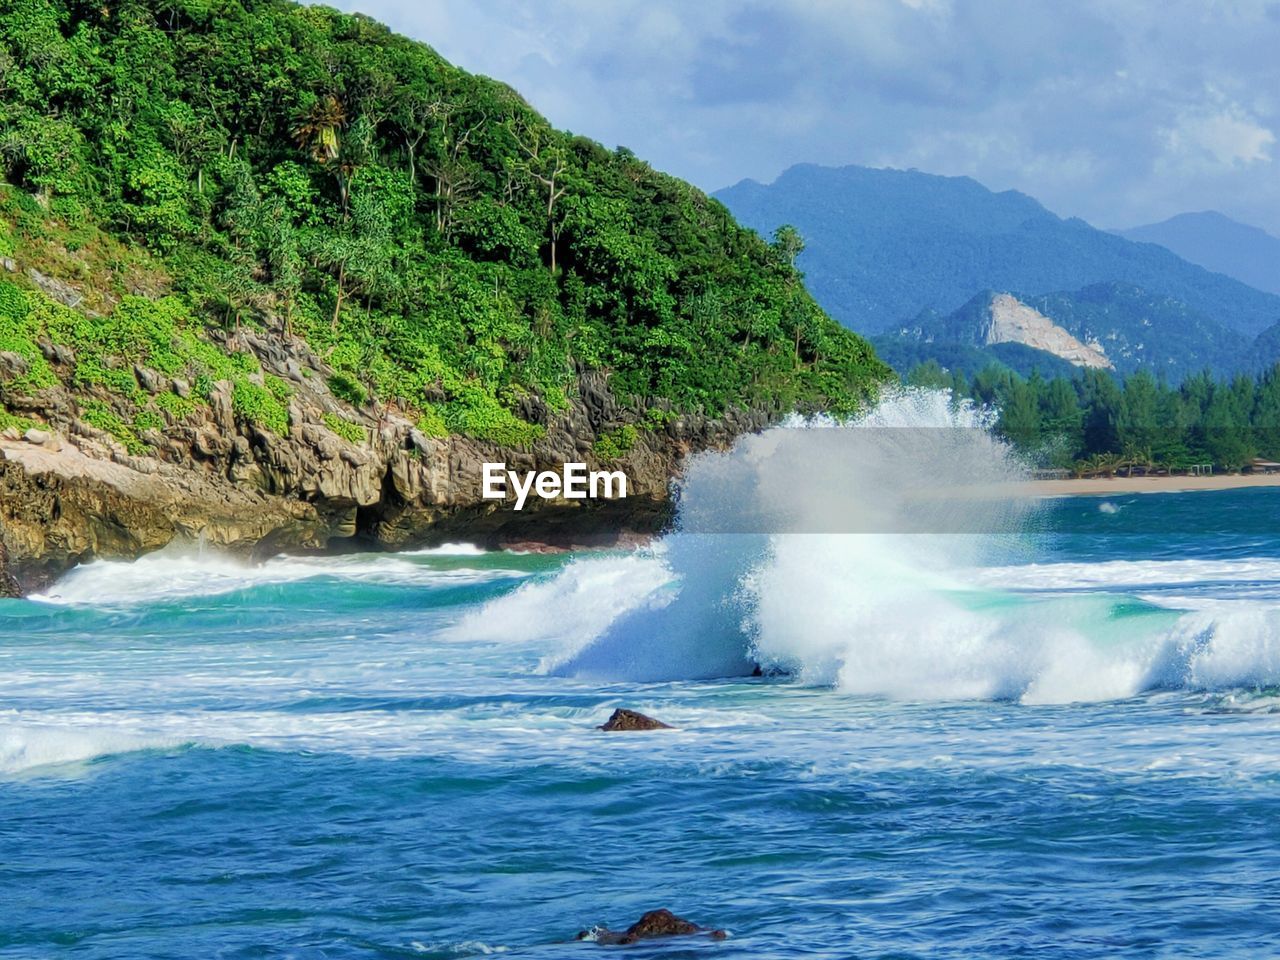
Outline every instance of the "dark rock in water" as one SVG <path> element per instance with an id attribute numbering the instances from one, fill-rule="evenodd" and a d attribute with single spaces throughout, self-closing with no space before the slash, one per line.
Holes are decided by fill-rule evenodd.
<path id="1" fill-rule="evenodd" d="M 593 938 L 598 943 L 608 945 L 630 944 L 642 940 L 703 934 L 713 939 L 724 939 L 727 935 L 724 930 L 706 928 L 677 916 L 667 909 L 658 909 L 646 913 L 634 924 L 623 932 L 612 931 L 605 927 L 599 927 L 592 931 L 581 931 L 577 936 L 578 941 Z"/>
<path id="2" fill-rule="evenodd" d="M 664 723 L 656 719 L 632 710 L 619 708 L 615 710 L 607 722 L 597 729 L 609 732 L 634 731 L 643 731 L 661 729 L 671 729 L 670 725 Z"/>

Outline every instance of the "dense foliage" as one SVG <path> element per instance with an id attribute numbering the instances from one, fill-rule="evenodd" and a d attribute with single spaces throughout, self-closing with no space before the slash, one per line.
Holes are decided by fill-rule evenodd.
<path id="1" fill-rule="evenodd" d="M 801 262 L 817 301 L 835 318 L 863 333 L 877 333 L 911 320 L 926 309 L 948 314 L 980 291 L 990 289 L 1031 294 L 1079 290 L 1092 284 L 1119 282 L 1185 303 L 1190 310 L 1250 339 L 1280 318 L 1280 298 L 1194 265 L 1153 244 L 1136 243 L 1074 219 L 1060 219 L 1031 198 L 1015 191 L 993 193 L 969 178 L 936 176 L 914 171 L 798 166 L 787 171 L 769 186 L 747 181 L 716 194 L 744 224 L 765 231 L 783 223 L 794 224 L 809 240 Z"/>
<path id="2" fill-rule="evenodd" d="M 1144 370 L 1123 379 L 1101 370 L 1083 370 L 1072 377 L 1042 378 L 1037 371 L 1025 378 L 994 364 L 971 378 L 960 372 L 947 373 L 932 360 L 913 369 L 906 380 L 911 385 L 950 389 L 954 396 L 999 409 L 998 431 L 1039 466 L 1071 469 L 1090 474 L 1124 471 L 1185 471 L 1197 465 L 1211 464 L 1218 470 L 1237 471 L 1258 457 L 1280 462 L 1280 366 L 1256 378 L 1242 375 L 1220 380 L 1207 371 L 1190 377 L 1174 388 Z"/>
<path id="3" fill-rule="evenodd" d="M 772 245 L 737 225 L 724 206 L 620 149 L 554 130 L 508 87 L 451 67 L 428 47 L 396 35 L 366 17 L 276 0 L 7 0 L 0 12 L 0 164 L 24 196 L 7 197 L 0 242 L 11 248 L 58 231 L 63 249 L 92 242 L 95 229 L 126 241 L 126 252 L 144 245 L 172 291 L 167 331 L 180 335 L 203 323 L 278 325 L 305 338 L 337 371 L 329 386 L 353 404 L 377 399 L 411 408 L 431 432 L 455 431 L 511 443 L 528 443 L 543 429 L 517 415 L 531 394 L 551 413 L 563 408 L 580 368 L 611 370 L 614 391 L 653 407 L 721 412 L 727 405 L 856 407 L 887 373 L 864 341 L 830 321 L 807 294 L 794 267 L 799 241 L 785 230 Z M 269 389 L 241 376 L 238 401 L 267 421 L 279 419 Z M 35 315 L 7 320 L 10 337 L 48 331 Z M 113 312 L 142 309 L 117 297 L 101 336 L 123 325 Z"/>

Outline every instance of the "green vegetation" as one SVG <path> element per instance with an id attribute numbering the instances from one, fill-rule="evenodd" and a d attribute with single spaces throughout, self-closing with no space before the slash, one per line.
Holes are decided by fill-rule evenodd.
<path id="1" fill-rule="evenodd" d="M 325 413 L 322 418 L 326 426 L 338 436 L 354 444 L 364 443 L 367 438 L 367 431 L 363 426 L 344 419 L 333 413 Z"/>
<path id="2" fill-rule="evenodd" d="M 428 437 L 442 438 L 448 436 L 448 427 L 442 414 L 432 405 L 426 405 L 422 411 L 417 424 L 418 430 Z"/>
<path id="3" fill-rule="evenodd" d="M 174 393 L 162 393 L 153 398 L 153 402 L 156 407 L 170 416 L 175 422 L 180 422 L 196 411 L 198 404 L 194 399 L 187 397 L 182 397 Z"/>
<path id="4" fill-rule="evenodd" d="M 0 187 L 0 249 L 95 290 L 86 303 L 104 316 L 92 318 L 33 295 L 27 311 L 0 298 L 0 346 L 29 360 L 27 379 L 6 389 L 32 391 L 49 384 L 52 372 L 33 341 L 41 334 L 76 351 L 75 383 L 128 398 L 142 411 L 132 364 L 192 378 L 200 397 L 221 379 L 232 380 L 235 412 L 279 434 L 288 431 L 287 399 L 246 354 L 227 353 L 201 334 L 208 325 L 258 325 L 300 335 L 334 368 L 330 389 L 349 404 L 394 403 L 418 413 L 424 434 L 458 432 L 517 446 L 539 438 L 545 427 L 519 418 L 522 398 L 535 393 L 553 410 L 565 408 L 582 368 L 608 369 L 615 393 L 652 405 L 717 414 L 729 406 L 857 408 L 889 373 L 864 341 L 829 320 L 808 296 L 794 267 L 800 237 L 784 229 L 772 245 L 736 225 L 724 206 L 633 156 L 551 128 L 512 89 L 451 67 L 428 47 L 395 35 L 369 18 L 277 0 L 133 0 L 107 5 L 79 0 L 12 0 L 0 14 L 0 165 L 12 188 Z M 155 405 L 178 417 L 173 399 Z"/>
<path id="5" fill-rule="evenodd" d="M 0 352 L 12 353 L 18 357 L 25 372 L 17 372 L 8 380 L 8 389 L 18 393 L 31 393 L 55 383 L 56 378 L 50 365 L 37 344 L 37 336 L 40 330 L 38 319 L 34 316 L 29 299 L 19 287 L 0 280 Z"/>
<path id="6" fill-rule="evenodd" d="M 287 408 L 274 393 L 267 388 L 249 380 L 239 380 L 234 383 L 232 393 L 232 408 L 235 414 L 241 418 L 280 435 L 288 435 L 289 422 Z"/>
<path id="7" fill-rule="evenodd" d="M 84 421 L 92 426 L 104 431 L 123 444 L 129 453 L 139 455 L 146 453 L 148 447 L 139 437 L 135 427 L 127 423 L 110 407 L 102 401 L 94 398 L 82 397 L 80 401 L 81 416 Z"/>
<path id="8" fill-rule="evenodd" d="M 168 376 L 185 376 L 195 381 L 202 400 L 207 400 L 218 380 L 232 383 L 232 405 L 235 412 L 250 421 L 282 435 L 288 432 L 287 400 L 292 388 L 275 376 L 263 377 L 259 362 L 249 353 L 225 350 L 200 337 L 203 327 L 179 298 L 171 296 L 156 300 L 126 295 L 109 315 L 92 317 L 58 303 L 36 290 L 24 291 L 9 280 L 0 280 L 0 351 L 8 350 L 22 357 L 28 372 L 8 379 L 7 392 L 30 394 L 58 382 L 53 369 L 38 345 L 40 340 L 69 348 L 74 359 L 70 380 L 78 388 L 112 395 L 135 410 L 133 428 L 100 399 L 80 403 L 83 420 L 112 434 L 136 454 L 146 448 L 136 434 L 152 427 L 163 428 L 163 420 L 147 403 L 180 419 L 195 411 L 197 401 L 168 392 L 150 398 L 139 384 L 133 365 L 142 365 Z"/>
<path id="9" fill-rule="evenodd" d="M 599 436 L 593 446 L 593 450 L 597 457 L 605 461 L 610 461 L 619 459 L 633 448 L 638 439 L 638 431 L 634 425 L 626 424 L 619 428 Z"/>
<path id="10" fill-rule="evenodd" d="M 1059 376 L 1048 381 L 1034 372 L 1027 379 L 994 364 L 970 379 L 960 372 L 948 373 L 932 361 L 915 368 L 906 379 L 910 385 L 951 388 L 956 396 L 999 409 L 998 432 L 1041 466 L 1071 469 L 1080 474 L 1114 473 L 1120 471 L 1184 471 L 1198 464 L 1211 464 L 1218 470 L 1237 471 L 1257 457 L 1280 461 L 1280 365 L 1257 379 L 1239 375 L 1227 381 L 1204 371 L 1173 388 L 1143 370 L 1122 380 L 1100 370 L 1085 370 L 1070 380 Z"/>
<path id="11" fill-rule="evenodd" d="M 11 427 L 23 432 L 36 426 L 35 422 L 27 418 L 15 415 L 0 407 L 0 431 L 8 430 Z"/>

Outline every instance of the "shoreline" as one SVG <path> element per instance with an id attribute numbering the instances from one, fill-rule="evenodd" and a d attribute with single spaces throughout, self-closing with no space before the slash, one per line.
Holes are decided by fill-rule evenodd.
<path id="1" fill-rule="evenodd" d="M 1018 484 L 1019 489 L 1030 495 L 1039 497 L 1104 496 L 1111 494 L 1145 494 L 1217 491 L 1259 487 L 1280 487 L 1280 473 L 1274 474 L 1228 474 L 1208 476 L 1150 476 L 1052 479 L 1032 480 Z"/>

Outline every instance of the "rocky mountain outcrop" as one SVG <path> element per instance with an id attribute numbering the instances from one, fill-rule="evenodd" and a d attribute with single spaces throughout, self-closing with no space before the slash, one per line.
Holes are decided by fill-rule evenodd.
<path id="1" fill-rule="evenodd" d="M 256 558 L 286 551 L 407 548 L 460 539 L 495 547 L 514 544 L 559 547 L 601 545 L 659 530 L 669 517 L 669 485 L 685 454 L 730 444 L 736 435 L 765 426 L 766 414 L 734 412 L 715 420 L 699 416 L 671 416 L 663 428 L 637 429 L 629 449 L 605 463 L 595 453 L 596 438 L 638 420 L 642 410 L 618 403 L 603 372 L 583 372 L 567 408 L 555 413 L 531 395 L 521 416 L 546 425 L 546 435 L 526 449 L 505 448 L 459 436 L 427 437 L 395 403 L 355 409 L 334 397 L 326 383 L 328 368 L 300 339 L 243 330 L 223 337 L 258 357 L 264 370 L 290 382 L 288 435 L 272 432 L 235 415 L 229 383 L 215 383 L 208 403 L 144 436 L 149 453 L 140 457 L 77 415 L 79 406 L 65 385 L 45 389 L 14 411 L 41 422 L 39 429 L 4 431 L 0 452 L 0 590 L 36 590 L 71 566 L 95 558 L 130 558 L 175 542 L 205 544 Z M 520 512 L 508 501 L 482 500 L 482 475 L 485 462 L 505 462 L 510 470 L 560 470 L 565 462 L 586 462 L 591 469 L 623 470 L 629 480 L 626 499 L 544 500 L 532 496 Z M 191 385 L 139 366 L 133 371 L 143 391 L 187 394 Z M 334 416 L 360 428 L 361 440 L 343 438 L 332 427 Z M 70 362 L 50 349 L 51 363 Z"/>
<path id="2" fill-rule="evenodd" d="M 1048 317 L 1006 292 L 992 296 L 988 311 L 989 319 L 984 331 L 983 342 L 988 345 L 1002 343 L 1017 343 L 1052 354 L 1079 367 L 1115 369 L 1100 344 L 1082 342 Z"/>

